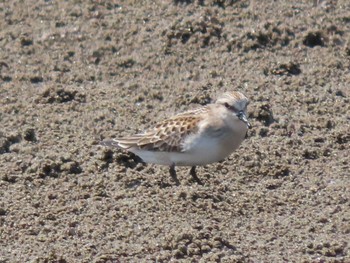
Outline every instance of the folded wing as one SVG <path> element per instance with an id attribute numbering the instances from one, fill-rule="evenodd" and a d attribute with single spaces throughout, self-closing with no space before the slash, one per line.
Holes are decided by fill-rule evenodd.
<path id="1" fill-rule="evenodd" d="M 101 144 L 106 146 L 117 147 L 128 150 L 142 150 L 164 152 L 179 152 L 183 151 L 183 144 L 185 139 L 188 135 L 198 132 L 198 123 L 202 120 L 201 113 L 204 112 L 206 107 L 201 108 L 193 111 L 189 111 L 175 116 L 171 118 L 158 123 L 157 125 L 141 134 L 137 134 L 132 136 L 111 140 L 103 141 Z"/>

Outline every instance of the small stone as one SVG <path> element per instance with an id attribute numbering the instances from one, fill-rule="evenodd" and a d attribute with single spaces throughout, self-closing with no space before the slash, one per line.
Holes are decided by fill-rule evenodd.
<path id="1" fill-rule="evenodd" d="M 23 136 L 25 140 L 35 142 L 33 141 L 37 141 L 36 140 L 35 130 L 33 128 L 29 128 L 24 131 L 24 136 Z"/>
<path id="2" fill-rule="evenodd" d="M 0 216 L 4 216 L 8 213 L 7 212 L 4 208 L 0 208 Z"/>

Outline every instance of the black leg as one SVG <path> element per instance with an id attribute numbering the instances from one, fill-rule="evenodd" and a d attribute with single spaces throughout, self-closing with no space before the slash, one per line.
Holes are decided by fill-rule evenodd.
<path id="1" fill-rule="evenodd" d="M 194 180 L 194 182 L 195 180 L 198 184 L 203 185 L 202 181 L 197 177 L 196 172 L 196 166 L 192 166 L 190 172 L 190 174 Z"/>
<path id="2" fill-rule="evenodd" d="M 171 165 L 169 170 L 170 174 L 170 175 L 175 182 L 177 186 L 178 185 L 180 184 L 180 183 L 177 177 L 175 169 L 175 165 L 173 165 L 175 164 Z"/>

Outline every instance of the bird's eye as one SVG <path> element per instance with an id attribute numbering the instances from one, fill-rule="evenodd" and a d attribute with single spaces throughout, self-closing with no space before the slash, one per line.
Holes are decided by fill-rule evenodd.
<path id="1" fill-rule="evenodd" d="M 224 106 L 229 110 L 233 112 L 237 112 L 237 109 L 233 106 L 232 106 L 227 103 L 225 103 Z"/>

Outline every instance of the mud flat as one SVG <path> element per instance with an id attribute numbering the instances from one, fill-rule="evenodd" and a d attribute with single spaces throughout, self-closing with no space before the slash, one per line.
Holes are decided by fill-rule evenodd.
<path id="1" fill-rule="evenodd" d="M 0 3 L 0 236 L 0 262 L 293 262 L 350 262 L 349 246 L 350 234 L 350 126 L 350 1 L 300 1 L 294 4 L 287 1 L 224 1 L 212 0 L 196 1 L 14 1 Z M 187 168 L 177 169 L 181 186 L 176 186 L 169 176 L 167 167 L 143 164 L 130 154 L 98 146 L 100 140 L 139 132 L 168 116 L 209 102 L 224 90 L 240 90 L 250 99 L 249 116 L 253 126 L 239 150 L 222 162 L 198 168 L 198 175 L 205 185 L 199 185 L 192 181 Z"/>

